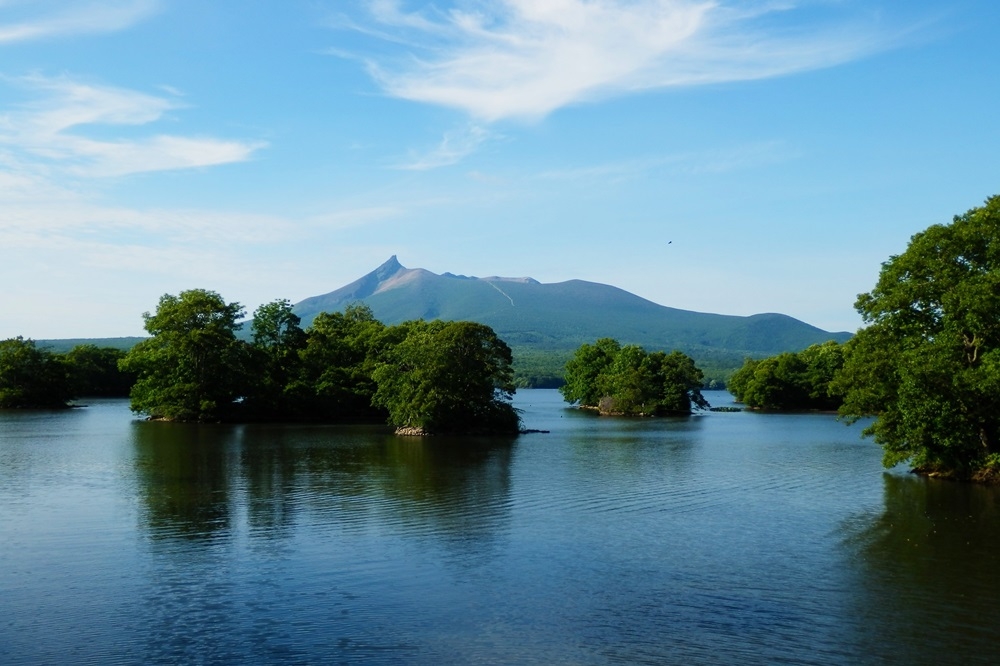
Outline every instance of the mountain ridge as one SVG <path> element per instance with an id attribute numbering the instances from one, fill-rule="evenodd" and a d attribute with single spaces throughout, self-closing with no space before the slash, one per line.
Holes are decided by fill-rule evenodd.
<path id="1" fill-rule="evenodd" d="M 436 274 L 421 268 L 405 268 L 394 255 L 376 269 L 339 289 L 300 301 L 293 307 L 306 327 L 319 312 L 339 311 L 353 303 L 366 303 L 378 319 L 389 325 L 412 319 L 465 319 L 490 325 L 513 348 L 566 352 L 601 337 L 614 337 L 624 344 L 639 344 L 649 349 L 678 349 L 692 355 L 759 356 L 802 349 L 812 344 L 832 340 L 844 341 L 852 336 L 846 332 L 829 332 L 781 313 L 761 313 L 748 316 L 727 315 L 678 309 L 656 303 L 615 286 L 578 279 L 546 284 L 529 277 L 516 278 L 493 276 L 483 278 L 446 273 Z"/>

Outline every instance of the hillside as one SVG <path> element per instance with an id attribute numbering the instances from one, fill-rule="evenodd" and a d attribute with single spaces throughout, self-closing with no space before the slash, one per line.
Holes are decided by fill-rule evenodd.
<path id="1" fill-rule="evenodd" d="M 702 367 L 716 366 L 726 374 L 748 356 L 758 357 L 803 349 L 809 345 L 833 339 L 841 342 L 851 337 L 847 332 L 830 333 L 783 314 L 768 313 L 745 317 L 695 312 L 662 306 L 612 286 L 579 280 L 545 284 L 531 278 L 472 277 L 404 268 L 394 256 L 377 269 L 340 289 L 303 300 L 294 306 L 305 326 L 320 312 L 341 310 L 350 303 L 365 302 L 382 322 L 393 324 L 412 319 L 472 320 L 489 325 L 514 349 L 522 364 L 526 358 L 551 359 L 546 364 L 557 370 L 580 344 L 611 336 L 625 344 L 636 343 L 650 350 L 681 350 L 695 358 Z"/>

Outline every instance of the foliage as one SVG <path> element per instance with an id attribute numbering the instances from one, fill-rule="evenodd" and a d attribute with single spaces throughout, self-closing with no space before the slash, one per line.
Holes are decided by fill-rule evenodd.
<path id="1" fill-rule="evenodd" d="M 753 408 L 775 410 L 791 410 L 810 409 L 833 410 L 841 404 L 842 397 L 832 384 L 838 370 L 844 365 L 844 347 L 833 340 L 823 344 L 811 346 L 798 353 L 784 353 L 764 359 L 746 359 L 743 366 L 729 378 L 727 387 L 737 400 Z"/>
<path id="2" fill-rule="evenodd" d="M 700 392 L 704 377 L 691 358 L 678 351 L 667 354 L 663 352 L 649 353 L 637 345 L 622 346 L 618 341 L 610 338 L 602 338 L 592 344 L 582 344 L 566 366 L 566 383 L 560 390 L 567 402 L 598 409 L 601 413 L 635 415 L 691 414 L 692 406 L 703 409 L 709 406 Z"/>
<path id="3" fill-rule="evenodd" d="M 385 343 L 383 339 L 384 325 L 375 318 L 367 306 L 355 304 L 347 307 L 344 312 L 322 313 L 316 316 L 307 332 L 307 341 L 301 353 L 301 372 L 298 380 L 289 387 L 289 392 L 299 403 L 301 412 L 312 418 L 318 417 L 344 421 L 370 421 L 384 418 L 385 412 L 372 405 L 376 387 L 372 374 L 380 351 Z"/>
<path id="4" fill-rule="evenodd" d="M 251 353 L 254 372 L 248 383 L 248 389 L 243 410 L 258 419 L 276 419 L 288 417 L 300 411 L 300 401 L 291 387 L 300 374 L 302 365 L 300 355 L 307 342 L 306 334 L 300 326 L 300 318 L 294 313 L 289 300 L 281 299 L 260 306 L 255 310 L 251 326 L 252 334 Z"/>
<path id="5" fill-rule="evenodd" d="M 390 423 L 400 428 L 412 428 L 431 433 L 517 433 L 521 421 L 510 403 L 514 389 L 511 350 L 488 326 L 471 322 L 413 321 L 386 330 L 386 339 L 392 339 L 394 344 L 386 345 L 383 357 L 372 374 L 377 386 L 373 403 L 388 409 Z"/>
<path id="6" fill-rule="evenodd" d="M 544 350 L 535 349 L 529 346 L 515 346 L 511 345 L 513 357 L 514 383 L 518 389 L 525 388 L 559 388 L 565 383 L 564 376 L 565 365 L 571 357 L 571 352 Z"/>
<path id="7" fill-rule="evenodd" d="M 178 297 L 168 294 L 161 297 L 155 314 L 144 313 L 145 330 L 152 336 L 135 346 L 121 361 L 121 368 L 139 377 L 130 394 L 132 410 L 153 418 L 190 421 L 209 421 L 224 418 L 232 414 L 238 402 L 246 393 L 249 350 L 245 343 L 236 339 L 235 334 L 244 311 L 240 303 L 227 303 L 215 292 L 197 289 L 181 292 Z"/>
<path id="8" fill-rule="evenodd" d="M 130 394 L 132 410 L 158 419 L 192 421 L 239 420 L 309 420 L 370 422 L 388 419 L 393 425 L 430 432 L 471 433 L 517 433 L 521 422 L 510 402 L 514 390 L 511 350 L 488 326 L 469 322 L 413 321 L 386 329 L 366 305 L 354 304 L 337 313 L 319 313 L 305 332 L 287 299 L 277 300 L 259 307 L 254 313 L 250 343 L 237 337 L 243 310 L 239 303 L 226 303 L 217 293 L 198 289 L 161 297 L 155 314 L 144 313 L 145 328 L 150 335 L 126 354 L 92 345 L 79 346 L 53 367 L 72 369 L 79 386 L 111 388 L 118 379 L 132 384 Z M 29 341 L 16 348 L 21 353 L 35 348 Z"/>
<path id="9" fill-rule="evenodd" d="M 579 347 L 565 367 L 565 385 L 559 389 L 567 403 L 579 403 L 585 406 L 596 407 L 607 392 L 605 382 L 611 366 L 621 349 L 620 342 L 611 338 L 600 338 L 593 345 L 585 343 Z"/>
<path id="10" fill-rule="evenodd" d="M 57 356 L 46 350 L 38 348 L 33 340 L 17 337 L 0 341 L 0 408 L 50 408 L 65 407 L 72 396 L 72 390 L 66 368 Z"/>
<path id="11" fill-rule="evenodd" d="M 112 347 L 99 347 L 93 344 L 81 344 L 74 347 L 61 357 L 66 365 L 70 378 L 73 394 L 77 396 L 106 397 L 127 397 L 136 379 L 134 374 L 119 369 L 119 361 L 126 355 L 125 351 Z"/>
<path id="12" fill-rule="evenodd" d="M 514 359 L 514 380 L 517 388 L 561 388 L 565 383 L 566 364 L 573 358 L 574 350 L 545 350 L 523 345 L 519 346 L 511 345 Z M 704 378 L 702 389 L 722 390 L 726 388 L 728 378 L 741 367 L 744 361 L 743 356 L 726 352 L 711 352 L 703 350 L 697 353 L 689 353 L 697 366 L 703 372 Z"/>
<path id="13" fill-rule="evenodd" d="M 935 225 L 913 236 L 905 252 L 884 262 L 875 289 L 858 297 L 856 307 L 868 325 L 848 345 L 844 368 L 836 382 L 847 393 L 841 413 L 852 420 L 874 413 L 878 418 L 864 431 L 883 447 L 886 466 L 908 461 L 921 471 L 970 478 L 994 473 L 1000 454 L 1000 197 L 995 196 L 946 225 Z"/>

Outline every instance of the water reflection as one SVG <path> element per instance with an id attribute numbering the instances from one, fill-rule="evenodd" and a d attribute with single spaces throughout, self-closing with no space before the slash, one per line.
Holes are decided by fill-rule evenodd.
<path id="1" fill-rule="evenodd" d="M 869 654 L 901 663 L 993 663 L 995 656 L 982 653 L 982 645 L 996 643 L 1000 617 L 1000 489 L 891 473 L 884 476 L 884 509 L 879 515 L 858 517 L 848 522 L 850 552 L 860 573 L 857 595 L 862 643 Z"/>
<path id="2" fill-rule="evenodd" d="M 652 466 L 658 473 L 678 474 L 691 462 L 694 449 L 698 446 L 698 434 L 702 427 L 702 420 L 699 416 L 658 418 L 613 418 L 586 414 L 583 418 L 589 419 L 587 428 L 574 431 L 568 437 L 574 448 L 576 455 L 575 463 L 583 467 L 586 472 L 627 478 L 637 473 L 649 471 Z"/>
<path id="3" fill-rule="evenodd" d="M 447 539 L 480 541 L 501 527 L 509 511 L 510 471 L 515 439 L 459 438 L 400 438 L 374 427 L 268 426 L 217 426 L 138 422 L 134 424 L 135 467 L 144 525 L 152 537 L 216 538 L 245 528 L 253 537 L 268 539 L 287 538 L 301 521 L 333 525 L 344 531 L 369 529 L 374 517 L 409 533 L 428 534 Z"/>
<path id="4" fill-rule="evenodd" d="M 142 516 L 151 537 L 171 536 L 195 539 L 210 538 L 216 533 L 231 528 L 229 497 L 231 493 L 230 467 L 226 461 L 227 452 L 236 445 L 239 431 L 231 428 L 206 425 L 134 422 L 132 432 L 135 449 L 136 480 L 143 509 Z"/>

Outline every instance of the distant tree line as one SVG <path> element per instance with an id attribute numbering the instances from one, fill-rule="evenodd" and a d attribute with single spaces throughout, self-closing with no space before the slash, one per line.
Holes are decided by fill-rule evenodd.
<path id="1" fill-rule="evenodd" d="M 728 379 L 727 387 L 737 401 L 755 409 L 776 410 L 837 410 L 843 402 L 843 391 L 834 382 L 837 373 L 844 365 L 844 346 L 833 340 L 822 344 L 813 345 L 802 351 L 784 353 L 764 359 L 746 359 L 743 366 Z"/>
<path id="2" fill-rule="evenodd" d="M 514 383 L 518 389 L 525 388 L 558 389 L 566 383 L 565 376 L 566 363 L 571 359 L 575 350 L 540 350 L 525 346 L 512 348 L 514 356 Z M 742 357 L 729 352 L 712 353 L 704 352 L 693 359 L 703 374 L 702 389 L 715 390 L 725 390 L 726 380 L 742 363 Z"/>
<path id="3" fill-rule="evenodd" d="M 117 366 L 126 353 L 114 348 L 103 348 L 90 344 L 77 345 L 63 355 L 38 347 L 34 340 L 18 337 L 0 341 L 0 408 L 63 408 L 72 399 L 78 397 L 126 397 L 135 377 Z"/>
<path id="4" fill-rule="evenodd" d="M 637 345 L 622 345 L 613 338 L 602 338 L 591 344 L 581 345 L 566 366 L 565 383 L 560 390 L 566 401 L 595 410 L 603 414 L 656 416 L 690 414 L 693 408 L 707 409 L 709 405 L 700 392 L 704 377 L 691 358 L 680 352 L 649 352 Z"/>

